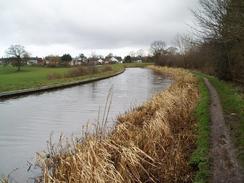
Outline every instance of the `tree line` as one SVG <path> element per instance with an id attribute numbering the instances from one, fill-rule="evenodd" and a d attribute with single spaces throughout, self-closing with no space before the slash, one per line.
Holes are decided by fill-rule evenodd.
<path id="1" fill-rule="evenodd" d="M 244 0 L 200 0 L 200 8 L 192 12 L 197 21 L 199 29 L 193 29 L 194 36 L 190 37 L 185 35 L 177 36 L 175 42 L 178 48 L 168 48 L 163 41 L 155 41 L 151 46 L 154 61 L 159 65 L 163 65 L 175 67 L 182 67 L 192 69 L 197 69 L 210 74 L 214 74 L 221 79 L 242 83 L 244 83 Z"/>

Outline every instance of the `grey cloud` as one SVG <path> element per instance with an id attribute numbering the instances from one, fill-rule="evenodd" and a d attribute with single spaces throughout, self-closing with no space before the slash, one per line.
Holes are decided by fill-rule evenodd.
<path id="1" fill-rule="evenodd" d="M 108 49 L 128 47 L 144 47 L 154 40 L 161 39 L 170 42 L 177 33 L 185 32 L 188 28 L 186 23 L 193 20 L 189 9 L 197 6 L 197 0 L 104 0 L 7 0 L 0 0 L 0 5 L 1 9 L 0 16 L 0 22 L 1 26 L 0 33 L 1 40 L 0 45 L 1 48 L 8 47 L 9 44 L 18 43 L 31 46 L 49 46 L 55 44 L 62 44 L 69 45 L 78 49 Z"/>

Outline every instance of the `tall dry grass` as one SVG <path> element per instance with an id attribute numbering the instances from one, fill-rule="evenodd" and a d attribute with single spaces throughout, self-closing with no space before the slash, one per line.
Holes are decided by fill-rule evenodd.
<path id="1" fill-rule="evenodd" d="M 169 89 L 158 94 L 142 105 L 125 114 L 118 117 L 118 123 L 111 132 L 104 130 L 106 126 L 106 118 L 93 134 L 86 131 L 83 138 L 75 139 L 68 143 L 61 143 L 57 146 L 50 145 L 49 155 L 38 155 L 38 161 L 39 165 L 42 169 L 42 182 L 82 182 L 86 183 L 95 182 L 103 183 L 112 182 L 124 183 L 131 182 L 191 182 L 193 177 L 193 171 L 188 163 L 191 153 L 195 146 L 195 135 L 194 133 L 195 123 L 192 117 L 192 113 L 195 107 L 198 96 L 198 92 L 197 81 L 190 72 L 180 69 L 176 69 L 156 67 L 153 66 L 150 68 L 159 73 L 170 75 L 174 81 Z"/>

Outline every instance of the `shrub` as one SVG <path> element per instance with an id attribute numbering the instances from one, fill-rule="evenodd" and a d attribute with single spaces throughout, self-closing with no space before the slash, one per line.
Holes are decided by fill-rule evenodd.
<path id="1" fill-rule="evenodd" d="M 90 73 L 89 69 L 87 69 L 89 68 L 84 66 L 80 66 L 78 67 L 73 68 L 64 76 L 67 77 L 77 77 L 85 75 Z"/>
<path id="2" fill-rule="evenodd" d="M 64 78 L 63 77 L 61 74 L 57 73 L 51 73 L 49 74 L 48 75 L 48 80 L 52 80 Z"/>
<path id="3" fill-rule="evenodd" d="M 112 66 L 106 65 L 107 66 L 103 67 L 102 71 L 106 72 L 107 71 L 112 71 L 112 69 L 113 71 Z"/>

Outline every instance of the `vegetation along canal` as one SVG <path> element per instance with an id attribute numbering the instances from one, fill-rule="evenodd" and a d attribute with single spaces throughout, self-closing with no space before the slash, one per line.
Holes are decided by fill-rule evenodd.
<path id="1" fill-rule="evenodd" d="M 82 125 L 84 125 L 89 121 L 94 123 L 97 119 L 99 108 L 103 111 L 108 93 L 112 89 L 112 103 L 110 109 L 108 120 L 111 125 L 115 123 L 116 116 L 125 112 L 133 107 L 141 104 L 157 92 L 167 88 L 171 83 L 171 81 L 155 73 L 151 69 L 133 68 L 128 68 L 123 74 L 104 80 L 99 81 L 60 90 L 33 95 L 26 96 L 19 98 L 2 101 L 0 101 L 0 121 L 1 125 L 0 132 L 0 175 L 7 175 L 12 171 L 11 177 L 18 177 L 18 180 L 25 179 L 31 173 L 27 171 L 30 162 L 35 158 L 35 152 L 39 152 L 46 149 L 47 143 L 51 133 L 55 142 L 61 133 L 66 136 L 75 135 L 80 135 Z"/>

